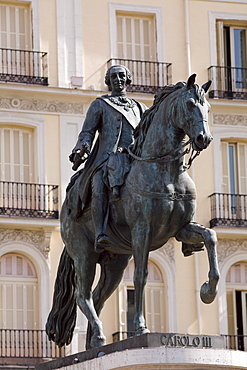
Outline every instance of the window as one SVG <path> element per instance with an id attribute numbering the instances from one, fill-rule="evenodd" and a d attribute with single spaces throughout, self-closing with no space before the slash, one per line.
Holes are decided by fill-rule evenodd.
<path id="1" fill-rule="evenodd" d="M 146 325 L 151 332 L 163 332 L 165 329 L 165 313 L 164 309 L 165 303 L 165 288 L 163 278 L 160 269 L 153 262 L 149 261 L 148 268 L 149 273 L 144 295 L 144 313 L 146 320 Z M 127 332 L 131 335 L 135 330 L 133 322 L 134 318 L 134 288 L 133 284 L 134 262 L 132 261 L 126 270 L 122 283 L 119 288 L 119 311 L 121 327 L 120 328 L 120 332 Z"/>
<path id="2" fill-rule="evenodd" d="M 0 4 L 0 42 L 1 48 L 19 49 L 23 50 L 31 48 L 31 43 L 30 24 L 31 24 L 29 7 L 27 6 Z"/>
<path id="3" fill-rule="evenodd" d="M 155 27 L 154 16 L 136 16 L 125 14 L 121 14 L 117 13 L 117 57 L 121 59 L 127 59 L 147 61 L 156 61 L 156 52 L 155 48 L 156 44 L 155 37 Z"/>
<path id="4" fill-rule="evenodd" d="M 33 142 L 34 134 L 32 130 L 18 128 L 8 127 L 0 127 L 0 160 L 1 180 L 7 181 L 20 182 L 34 182 L 34 153 Z"/>
<path id="5" fill-rule="evenodd" d="M 231 346 L 232 348 L 242 350 L 247 350 L 247 262 L 241 262 L 233 265 L 229 270 L 226 278 L 227 294 L 227 301 L 228 323 L 228 334 L 237 335 L 239 339 L 234 342 L 232 340 Z"/>
<path id="6" fill-rule="evenodd" d="M 226 193 L 237 194 L 247 194 L 247 144 L 243 142 L 232 142 L 222 141 L 221 145 L 222 151 L 222 174 L 223 178 L 222 185 L 222 192 Z"/>
<path id="7" fill-rule="evenodd" d="M 0 258 L 0 275 L 1 279 L 0 286 L 0 328 L 13 329 L 34 329 L 37 327 L 38 309 L 38 288 L 37 275 L 33 264 L 26 257 L 16 254 L 7 254 Z"/>
<path id="8" fill-rule="evenodd" d="M 235 91 L 245 89 L 247 88 L 247 24 L 245 27 L 241 24 L 232 25 L 232 22 L 224 22 L 219 20 L 216 22 L 217 28 L 217 50 L 218 66 L 221 67 L 218 78 L 221 83 L 221 89 L 231 91 Z"/>

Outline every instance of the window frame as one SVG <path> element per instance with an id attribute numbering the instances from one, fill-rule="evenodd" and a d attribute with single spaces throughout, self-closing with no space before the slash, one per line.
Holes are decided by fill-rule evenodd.
<path id="1" fill-rule="evenodd" d="M 163 12 L 162 7 L 154 6 L 147 6 L 127 4 L 109 3 L 109 13 L 110 35 L 110 48 L 111 58 L 116 58 L 118 54 L 117 51 L 117 12 L 122 13 L 126 13 L 130 15 L 141 14 L 145 15 L 146 14 L 155 16 L 156 30 L 156 48 L 157 62 L 164 62 L 164 40 L 163 33 L 164 35 L 163 18 Z"/>

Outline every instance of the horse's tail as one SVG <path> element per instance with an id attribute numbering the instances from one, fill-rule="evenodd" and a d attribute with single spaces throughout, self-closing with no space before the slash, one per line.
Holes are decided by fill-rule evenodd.
<path id="1" fill-rule="evenodd" d="M 76 321 L 76 312 L 77 308 L 76 301 L 76 295 L 75 272 L 73 260 L 68 254 L 65 247 L 64 248 L 59 264 L 55 283 L 52 308 L 49 314 L 46 325 L 46 332 L 50 340 L 52 340 L 60 347 L 67 345 L 71 342 Z"/>

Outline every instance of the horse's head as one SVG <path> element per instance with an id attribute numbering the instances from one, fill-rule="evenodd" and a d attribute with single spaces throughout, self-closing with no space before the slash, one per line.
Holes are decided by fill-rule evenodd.
<path id="1" fill-rule="evenodd" d="M 210 106 L 205 97 L 205 94 L 208 90 L 211 84 L 211 81 L 209 81 L 203 85 L 201 87 L 195 84 L 196 73 L 189 77 L 187 82 L 181 90 L 181 104 L 178 108 L 178 117 L 177 123 L 178 127 L 184 131 L 189 137 L 192 141 L 192 145 L 193 149 L 197 151 L 201 151 L 207 148 L 213 138 L 210 133 L 208 122 L 208 113 Z"/>

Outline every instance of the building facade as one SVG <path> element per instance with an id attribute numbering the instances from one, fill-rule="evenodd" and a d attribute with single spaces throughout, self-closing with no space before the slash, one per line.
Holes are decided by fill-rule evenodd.
<path id="1" fill-rule="evenodd" d="M 208 306 L 200 301 L 199 288 L 207 277 L 208 267 L 207 256 L 205 251 L 186 258 L 181 254 L 181 244 L 172 239 L 160 250 L 150 253 L 148 282 L 145 291 L 145 313 L 147 325 L 152 332 L 174 332 L 194 334 L 221 334 L 227 336 L 229 348 L 247 350 L 247 108 L 247 0 L 120 0 L 116 1 L 100 0 L 0 0 L 0 277 L 0 332 L 2 343 L 0 350 L 1 363 L 21 364 L 83 350 L 86 332 L 86 319 L 79 313 L 73 343 L 63 350 L 48 345 L 44 329 L 51 303 L 56 271 L 63 245 L 60 235 L 59 212 L 65 196 L 66 186 L 73 172 L 68 157 L 76 141 L 91 102 L 108 91 L 104 83 L 105 72 L 111 64 L 124 64 L 132 71 L 133 81 L 128 92 L 129 96 L 151 107 L 155 94 L 165 85 L 187 80 L 190 74 L 197 73 L 197 83 L 201 85 L 211 79 L 212 85 L 207 98 L 212 108 L 209 115 L 210 128 L 214 139 L 209 148 L 200 154 L 189 171 L 197 187 L 197 221 L 217 231 L 219 265 L 221 274 L 218 296 L 214 303 Z M 133 331 L 133 260 L 117 290 L 107 302 L 101 316 L 108 343 L 125 338 Z"/>

